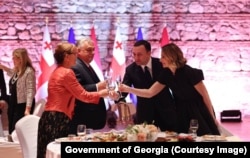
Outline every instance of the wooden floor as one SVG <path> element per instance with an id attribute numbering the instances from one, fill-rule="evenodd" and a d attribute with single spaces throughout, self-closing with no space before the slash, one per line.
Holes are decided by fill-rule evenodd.
<path id="1" fill-rule="evenodd" d="M 221 122 L 221 126 L 223 126 L 226 130 L 230 131 L 233 135 L 237 136 L 243 141 L 245 141 L 250 142 L 250 117 L 248 116 L 249 117 L 244 117 L 242 118 L 242 122 Z"/>

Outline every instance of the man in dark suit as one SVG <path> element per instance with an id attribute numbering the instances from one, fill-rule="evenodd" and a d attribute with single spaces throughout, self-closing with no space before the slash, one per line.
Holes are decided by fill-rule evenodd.
<path id="1" fill-rule="evenodd" d="M 151 46 L 149 42 L 145 40 L 140 40 L 135 43 L 133 48 L 133 52 L 134 62 L 128 66 L 127 66 L 125 74 L 123 79 L 123 83 L 129 86 L 133 86 L 136 88 L 148 88 L 155 82 L 157 77 L 163 69 L 162 65 L 158 58 L 151 57 Z M 168 87 L 167 87 L 157 95 L 151 98 L 147 98 L 137 97 L 136 116 L 136 123 L 141 123 L 145 122 L 149 123 L 153 123 L 160 127 L 161 131 L 170 130 L 175 130 L 176 120 L 174 101 L 172 96 Z M 145 73 L 149 71 L 149 74 Z M 122 94 L 125 95 L 127 94 Z"/>
<path id="2" fill-rule="evenodd" d="M 87 91 L 91 92 L 100 90 L 106 88 L 106 82 L 104 81 L 100 81 L 98 77 L 90 65 L 90 62 L 93 60 L 94 56 L 94 49 L 95 51 L 94 42 L 89 38 L 83 38 L 77 42 L 78 53 L 78 57 L 76 61 L 76 65 L 71 68 L 74 72 L 79 82 Z M 97 129 L 101 129 L 105 126 L 106 122 L 106 108 L 105 103 L 103 98 L 101 98 L 99 102 L 99 104 L 93 104 L 82 102 L 78 100 L 75 101 L 76 105 L 75 107 L 73 116 L 70 127 L 70 131 L 72 134 L 76 133 L 77 125 L 80 124 L 85 124 L 87 128 Z"/>
<path id="3" fill-rule="evenodd" d="M 0 99 L 0 115 L 2 112 L 1 107 L 2 109 L 5 105 L 6 106 L 7 101 L 8 103 L 8 98 L 6 92 L 6 86 L 4 76 L 3 71 L 4 70 L 0 69 L 0 89 L 1 93 L 0 94 L 1 94 Z"/>

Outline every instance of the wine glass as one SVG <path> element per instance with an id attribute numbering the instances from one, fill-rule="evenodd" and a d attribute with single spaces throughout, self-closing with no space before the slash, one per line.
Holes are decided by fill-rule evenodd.
<path id="1" fill-rule="evenodd" d="M 120 86 L 122 82 L 122 78 L 121 75 L 118 75 L 118 77 L 116 79 L 117 86 Z M 124 97 L 120 91 L 120 98 L 124 98 Z"/>
<path id="2" fill-rule="evenodd" d="M 77 135 L 81 137 L 85 135 L 86 135 L 86 125 L 83 124 L 79 124 L 77 127 Z"/>
<path id="3" fill-rule="evenodd" d="M 111 79 L 107 81 L 107 87 L 108 91 L 114 91 L 116 87 L 115 81 L 114 81 Z"/>
<path id="4" fill-rule="evenodd" d="M 189 129 L 193 137 L 196 138 L 197 136 L 197 131 L 199 126 L 198 121 L 197 119 L 191 119 L 190 122 L 190 128 Z"/>

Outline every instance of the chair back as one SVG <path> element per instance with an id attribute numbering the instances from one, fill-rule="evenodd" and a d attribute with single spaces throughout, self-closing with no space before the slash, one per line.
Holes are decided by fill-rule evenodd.
<path id="1" fill-rule="evenodd" d="M 2 122 L 1 113 L 0 115 L 0 137 L 4 137 L 4 132 Z"/>
<path id="2" fill-rule="evenodd" d="M 41 117 L 42 114 L 44 110 L 46 102 L 46 99 L 41 99 L 37 102 L 36 103 L 35 108 L 33 114 L 34 115 Z"/>
<path id="3" fill-rule="evenodd" d="M 37 154 L 37 141 L 38 129 L 38 125 L 40 117 L 33 115 L 29 115 L 25 116 L 18 121 L 15 126 L 17 136 L 22 150 L 23 158 L 35 158 Z"/>

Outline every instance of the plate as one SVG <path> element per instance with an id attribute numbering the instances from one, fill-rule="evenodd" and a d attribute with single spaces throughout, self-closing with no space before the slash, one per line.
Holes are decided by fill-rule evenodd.
<path id="1" fill-rule="evenodd" d="M 211 142 L 216 141 L 227 141 L 226 137 L 225 136 L 217 135 L 204 135 L 203 137 L 202 135 L 202 140 L 205 141 L 213 141 Z"/>
<path id="2" fill-rule="evenodd" d="M 56 144 L 57 143 L 66 142 L 82 142 L 83 140 L 79 137 L 70 138 L 70 139 L 67 137 L 63 137 L 61 138 L 55 139 Z"/>
<path id="3" fill-rule="evenodd" d="M 176 132 L 172 131 L 165 131 L 166 137 L 173 137 L 178 135 Z"/>

